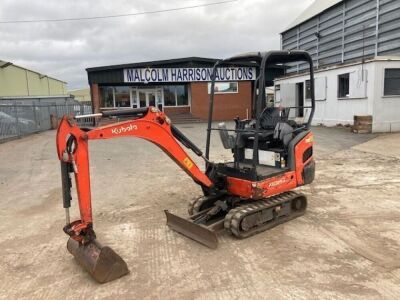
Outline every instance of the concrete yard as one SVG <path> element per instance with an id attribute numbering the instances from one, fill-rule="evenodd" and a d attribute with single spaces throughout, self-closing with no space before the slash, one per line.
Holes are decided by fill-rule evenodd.
<path id="1" fill-rule="evenodd" d="M 78 265 L 66 249 L 67 236 L 63 233 L 64 211 L 62 207 L 59 165 L 55 149 L 55 131 L 50 131 L 0 145 L 0 299 L 367 299 L 400 299 L 400 293 L 400 139 L 400 135 L 356 135 L 349 133 L 347 129 L 315 128 L 317 167 L 316 179 L 313 184 L 302 189 L 309 196 L 309 207 L 305 216 L 245 240 L 238 240 L 226 234 L 221 234 L 219 249 L 211 250 L 168 229 L 165 225 L 164 208 L 185 217 L 188 200 L 201 194 L 200 188 L 159 149 L 146 141 L 130 138 L 90 142 L 93 202 L 96 233 L 101 243 L 110 246 L 125 259 L 131 271 L 129 275 L 110 283 L 99 285 Z M 205 146 L 205 124 L 186 124 L 178 127 L 198 145 Z M 212 160 L 223 160 L 229 156 L 215 134 Z M 78 217 L 76 197 L 73 201 L 72 216 Z"/>

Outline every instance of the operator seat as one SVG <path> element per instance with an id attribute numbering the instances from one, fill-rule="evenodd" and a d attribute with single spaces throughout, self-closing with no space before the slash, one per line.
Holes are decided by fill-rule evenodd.
<path id="1" fill-rule="evenodd" d="M 262 129 L 267 130 L 275 130 L 276 125 L 280 122 L 286 122 L 288 119 L 288 113 L 287 109 L 279 107 L 266 107 L 262 112 L 260 116 L 260 125 Z"/>
<path id="2" fill-rule="evenodd" d="M 225 149 L 233 149 L 235 146 L 236 134 L 232 135 L 229 135 L 228 131 L 224 122 L 218 124 L 219 134 L 220 134 L 220 138 Z"/>
<path id="3" fill-rule="evenodd" d="M 294 130 L 292 128 L 289 124 L 284 125 L 288 118 L 287 110 L 277 107 L 266 107 L 262 112 L 260 116 L 260 132 L 258 134 L 258 138 L 260 142 L 265 142 L 274 139 L 285 139 L 286 146 L 290 139 L 290 129 Z M 254 139 L 255 135 L 255 132 L 238 132 L 232 135 L 229 134 L 225 123 L 219 123 L 218 125 L 220 137 L 223 145 L 225 149 L 232 149 L 236 146 L 239 148 L 244 148 L 247 140 Z M 240 129 L 245 129 L 254 130 L 256 121 L 257 120 L 253 119 L 245 122 L 241 124 Z"/>
<path id="4" fill-rule="evenodd" d="M 258 134 L 259 141 L 262 142 L 268 141 L 274 138 L 275 131 L 278 124 L 286 122 L 288 118 L 286 110 L 278 107 L 266 107 L 262 112 L 260 116 L 260 131 Z M 252 132 L 244 132 L 239 135 L 243 139 L 255 138 L 255 134 Z M 255 119 L 253 125 L 255 128 Z M 280 136 L 277 134 L 277 138 Z"/>
<path id="5" fill-rule="evenodd" d="M 278 122 L 275 127 L 273 137 L 276 141 L 277 140 L 281 141 L 285 148 L 288 147 L 289 144 L 293 137 L 294 128 L 287 123 L 285 122 Z"/>

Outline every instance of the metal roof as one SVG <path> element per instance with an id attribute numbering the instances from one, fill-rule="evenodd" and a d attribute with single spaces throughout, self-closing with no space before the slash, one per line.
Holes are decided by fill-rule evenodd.
<path id="1" fill-rule="evenodd" d="M 182 65 L 202 64 L 214 64 L 218 59 L 211 58 L 195 57 L 187 57 L 185 58 L 181 58 L 164 60 L 150 61 L 133 63 L 116 65 L 103 66 L 97 67 L 87 68 L 86 71 L 88 72 L 92 72 L 110 70 L 130 68 L 142 68 L 161 67 L 167 65 L 175 65 L 179 64 Z"/>
<path id="2" fill-rule="evenodd" d="M 333 6 L 339 3 L 345 1 L 343 0 L 315 0 L 312 4 L 289 25 L 286 29 L 282 31 L 282 33 L 289 30 L 306 21 L 314 17 Z"/>
<path id="3" fill-rule="evenodd" d="M 323 67 L 319 69 L 315 69 L 314 72 L 316 74 L 323 72 L 344 68 L 346 68 L 350 66 L 354 66 L 358 65 L 371 63 L 376 62 L 381 62 L 400 61 L 400 56 L 377 56 L 375 57 L 369 58 L 364 61 L 353 61 L 341 64 L 332 65 L 328 65 Z M 296 73 L 290 73 L 276 79 L 278 81 L 284 80 L 290 78 L 294 78 L 302 76 L 308 74 L 307 70 L 301 70 L 300 72 Z"/>
<path id="4" fill-rule="evenodd" d="M 38 74 L 40 77 L 40 79 L 45 77 L 61 82 L 65 84 L 67 84 L 68 83 L 64 81 L 38 72 L 18 65 L 16 65 L 13 63 L 8 61 L 0 60 L 0 69 L 10 67 L 8 66 L 12 66 Z"/>

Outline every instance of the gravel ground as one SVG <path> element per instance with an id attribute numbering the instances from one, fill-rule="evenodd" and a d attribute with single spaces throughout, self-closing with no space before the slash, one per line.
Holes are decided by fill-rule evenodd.
<path id="1" fill-rule="evenodd" d="M 219 249 L 211 250 L 168 229 L 165 225 L 164 208 L 180 215 L 186 215 L 187 200 L 201 194 L 200 188 L 157 147 L 143 140 L 126 138 L 106 141 L 94 141 L 90 143 L 93 204 L 96 231 L 101 242 L 110 246 L 125 259 L 131 271 L 129 275 L 110 283 L 99 285 L 83 271 L 66 249 L 67 238 L 62 231 L 64 216 L 61 200 L 59 165 L 55 149 L 55 130 L 0 144 L 0 299 L 250 299 L 396 299 L 400 299 L 400 201 L 400 156 L 391 145 L 400 141 L 400 135 L 379 136 L 351 134 L 344 129 L 326 128 L 314 128 L 316 140 L 317 173 L 315 183 L 302 189 L 309 196 L 309 207 L 305 216 L 245 240 L 237 240 L 225 234 L 221 234 Z M 197 145 L 204 146 L 205 124 L 188 124 L 179 126 Z M 223 160 L 229 156 L 216 136 L 213 142 L 212 160 Z M 78 215 L 74 199 L 72 216 Z"/>

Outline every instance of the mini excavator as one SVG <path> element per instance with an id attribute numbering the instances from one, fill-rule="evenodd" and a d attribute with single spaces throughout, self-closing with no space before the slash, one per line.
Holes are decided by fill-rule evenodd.
<path id="1" fill-rule="evenodd" d="M 203 195 L 189 202 L 187 218 L 177 216 L 166 210 L 167 225 L 172 229 L 211 248 L 216 248 L 218 244 L 217 232 L 224 229 L 237 238 L 245 238 L 305 214 L 307 199 L 304 194 L 293 191 L 297 187 L 309 184 L 314 180 L 315 164 L 313 156 L 313 135 L 310 129 L 315 109 L 313 63 L 309 53 L 302 51 L 272 51 L 243 54 L 219 61 L 213 67 L 209 105 L 207 136 L 205 154 L 178 129 L 162 111 L 154 107 L 120 109 L 72 118 L 64 116 L 61 121 L 56 136 L 57 151 L 61 166 L 63 203 L 66 213 L 66 225 L 63 231 L 70 237 L 66 247 L 77 260 L 98 282 L 103 283 L 119 278 L 129 272 L 127 265 L 123 259 L 109 247 L 101 245 L 97 240 L 93 225 L 90 183 L 88 141 L 98 139 L 107 139 L 119 137 L 137 137 L 151 142 L 159 147 L 202 188 Z M 216 129 L 212 125 L 215 83 L 217 68 L 221 66 L 234 66 L 240 64 L 254 66 L 258 69 L 253 91 L 252 118 L 242 120 L 235 118 L 235 128 L 229 131 L 225 124 L 221 122 Z M 297 62 L 306 62 L 309 66 L 311 106 L 279 107 L 267 107 L 265 91 L 269 68 Z M 218 131 L 224 148 L 232 150 L 233 158 L 230 162 L 216 163 L 209 160 L 211 135 L 213 131 Z M 116 117 L 124 119 L 111 124 L 90 128 L 80 128 L 76 122 L 78 117 Z M 75 179 L 80 215 L 80 219 L 70 222 L 72 175 Z M 205 160 L 205 172 L 201 170 L 185 151 L 184 146 Z M 298 116 L 300 109 L 302 118 L 292 118 Z"/>

